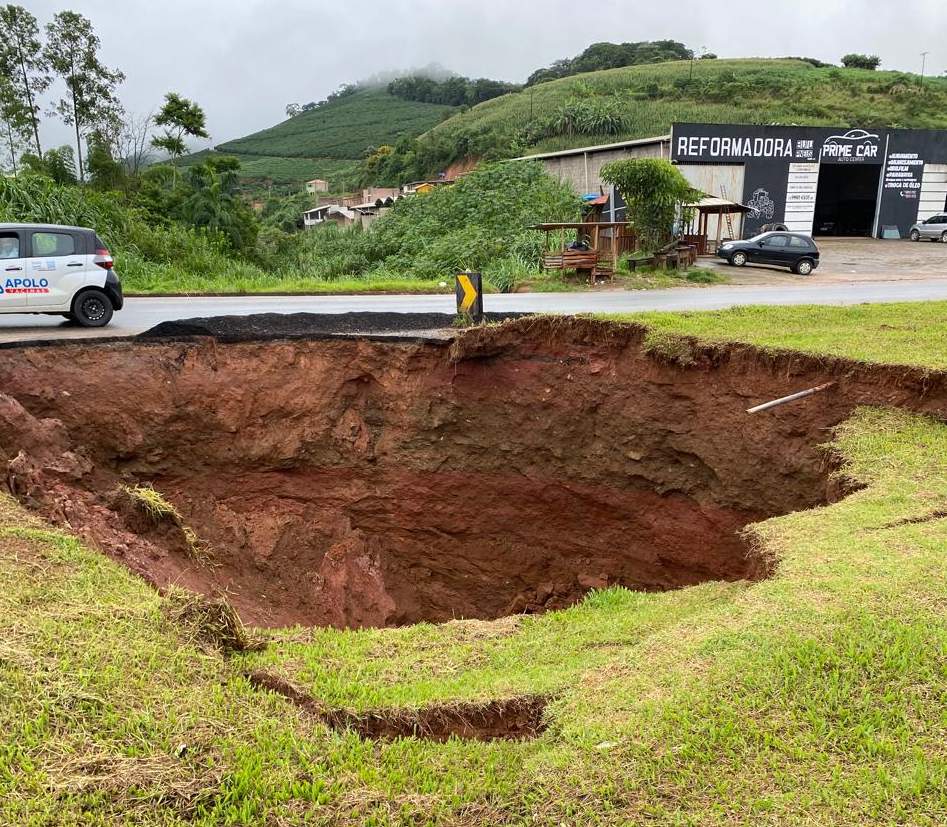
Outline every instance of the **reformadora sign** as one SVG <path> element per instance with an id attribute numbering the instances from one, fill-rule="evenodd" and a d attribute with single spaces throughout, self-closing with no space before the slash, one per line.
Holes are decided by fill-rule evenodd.
<path id="1" fill-rule="evenodd" d="M 678 136 L 676 153 L 681 159 L 690 158 L 705 160 L 709 158 L 730 160 L 742 158 L 752 158 L 793 157 L 793 148 L 791 140 L 781 138 L 701 136 Z"/>

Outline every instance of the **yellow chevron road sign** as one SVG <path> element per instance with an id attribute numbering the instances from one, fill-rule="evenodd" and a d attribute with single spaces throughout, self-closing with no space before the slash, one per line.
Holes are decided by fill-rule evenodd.
<path id="1" fill-rule="evenodd" d="M 483 317 L 482 278 L 480 273 L 466 271 L 457 275 L 455 291 L 457 303 L 457 312 L 462 315 L 469 316 L 478 321 Z"/>

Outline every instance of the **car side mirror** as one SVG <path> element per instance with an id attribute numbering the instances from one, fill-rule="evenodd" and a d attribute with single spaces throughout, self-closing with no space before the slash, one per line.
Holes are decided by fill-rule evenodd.
<path id="1" fill-rule="evenodd" d="M 761 241 L 757 243 L 759 247 L 763 247 L 765 242 Z"/>

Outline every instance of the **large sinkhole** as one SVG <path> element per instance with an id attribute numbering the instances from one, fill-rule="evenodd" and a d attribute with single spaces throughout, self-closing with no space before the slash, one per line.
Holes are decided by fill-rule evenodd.
<path id="1" fill-rule="evenodd" d="M 221 343 L 212 339 L 127 341 L 0 351 L 0 438 L 11 489 L 21 500 L 73 529 L 157 585 L 175 583 L 205 592 L 225 591 L 247 621 L 262 625 L 317 624 L 353 627 L 503 616 L 569 606 L 591 589 L 617 584 L 640 590 L 662 590 L 718 579 L 759 578 L 767 568 L 741 532 L 748 523 L 826 502 L 825 430 L 851 408 L 831 393 L 753 417 L 745 408 L 825 378 L 746 359 L 667 358 L 649 353 L 634 329 L 618 333 L 591 323 L 518 321 L 444 341 L 380 341 L 354 337 Z M 155 514 L 129 493 L 152 487 L 175 512 Z"/>

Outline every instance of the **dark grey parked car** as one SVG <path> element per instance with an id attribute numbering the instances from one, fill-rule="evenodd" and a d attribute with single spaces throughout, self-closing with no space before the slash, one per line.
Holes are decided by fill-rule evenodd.
<path id="1" fill-rule="evenodd" d="M 909 236 L 912 241 L 918 241 L 925 238 L 935 241 L 940 241 L 947 244 L 947 213 L 942 213 L 933 216 L 922 222 L 918 222 L 912 226 L 909 232 Z"/>
<path id="2" fill-rule="evenodd" d="M 812 238 L 802 234 L 783 232 L 766 232 L 745 241 L 734 241 L 723 244 L 716 252 L 717 256 L 724 258 L 729 264 L 740 267 L 748 263 L 763 264 L 785 267 L 800 275 L 807 276 L 818 266 L 820 253 Z"/>

